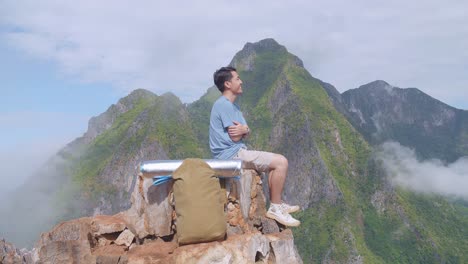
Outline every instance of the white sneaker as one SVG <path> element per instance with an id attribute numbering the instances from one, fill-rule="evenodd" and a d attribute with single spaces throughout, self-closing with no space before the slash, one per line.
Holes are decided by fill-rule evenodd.
<path id="1" fill-rule="evenodd" d="M 281 205 L 273 204 L 271 204 L 269 209 L 266 214 L 266 217 L 273 219 L 282 224 L 286 226 L 291 226 L 295 227 L 300 225 L 300 221 L 299 221 L 295 219 L 287 212 L 283 210 L 282 211 Z"/>
<path id="2" fill-rule="evenodd" d="M 284 202 L 283 201 L 280 205 L 281 209 L 286 212 L 288 213 L 292 213 L 296 212 L 300 210 L 300 207 L 296 205 L 290 205 Z"/>

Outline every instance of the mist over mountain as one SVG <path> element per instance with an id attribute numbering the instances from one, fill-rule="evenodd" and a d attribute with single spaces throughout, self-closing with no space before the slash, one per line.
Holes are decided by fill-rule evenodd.
<path id="1" fill-rule="evenodd" d="M 443 196 L 417 193 L 399 187 L 392 180 L 392 173 L 379 158 L 377 146 L 389 139 L 411 148 L 422 158 L 436 158 L 451 162 L 467 154 L 467 133 L 466 112 L 449 107 L 415 89 L 398 89 L 380 81 L 340 94 L 333 86 L 315 78 L 303 67 L 302 61 L 273 39 L 267 39 L 254 43 L 247 43 L 233 58 L 230 65 L 236 67 L 243 81 L 244 94 L 237 100 L 253 133 L 246 144 L 251 148 L 281 153 L 288 158 L 290 168 L 284 191 L 284 200 L 300 205 L 304 210 L 296 215 L 303 224 L 294 230 L 295 242 L 305 263 L 337 262 L 342 263 L 462 263 L 467 261 L 468 212 L 465 204 L 453 203 Z M 123 98 L 104 113 L 90 120 L 87 132 L 65 147 L 40 171 L 10 197 L 12 206 L 2 213 L 2 222 L 0 233 L 20 246 L 29 245 L 39 237 L 39 232 L 47 230 L 57 222 L 81 216 L 105 213 L 109 215 L 129 208 L 130 193 L 133 189 L 140 162 L 157 159 L 183 159 L 191 157 L 210 158 L 208 147 L 208 125 L 211 106 L 221 93 L 212 86 L 200 99 L 188 105 L 182 104 L 177 97 L 169 93 L 159 96 L 140 88 Z"/>
<path id="2" fill-rule="evenodd" d="M 419 161 L 414 150 L 400 145 L 399 143 L 391 142 L 387 142 L 378 147 L 378 157 L 381 161 L 384 167 L 389 174 L 390 180 L 395 184 L 409 189 L 415 191 L 425 193 L 435 193 L 440 194 L 457 199 L 465 199 L 468 203 L 468 156 L 463 157 L 452 163 L 446 164 L 438 159 L 434 159 Z"/>

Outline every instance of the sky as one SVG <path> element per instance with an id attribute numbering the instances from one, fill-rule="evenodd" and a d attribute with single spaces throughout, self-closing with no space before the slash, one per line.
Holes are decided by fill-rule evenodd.
<path id="1" fill-rule="evenodd" d="M 466 1 L 294 1 L 219 1 L 157 1 L 153 0 L 131 1 L 104 1 L 0 0 L 0 180 L 5 183 L 0 185 L 0 194 L 5 193 L 19 184 L 60 148 L 86 131 L 88 119 L 103 112 L 120 98 L 137 88 L 144 88 L 160 94 L 170 91 L 187 103 L 197 100 L 212 84 L 212 74 L 217 68 L 227 65 L 235 54 L 248 42 L 256 42 L 265 38 L 273 38 L 303 60 L 305 67 L 315 77 L 332 84 L 341 92 L 379 79 L 401 88 L 414 87 L 454 107 L 468 110 L 468 18 L 465 14 L 468 5 Z"/>

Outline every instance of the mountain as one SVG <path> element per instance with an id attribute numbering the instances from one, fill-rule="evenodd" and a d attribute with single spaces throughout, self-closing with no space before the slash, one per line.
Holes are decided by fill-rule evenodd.
<path id="1" fill-rule="evenodd" d="M 311 76 L 303 66 L 302 61 L 273 39 L 267 39 L 254 43 L 248 43 L 235 55 L 230 64 L 237 68 L 243 82 L 244 94 L 237 100 L 253 133 L 247 143 L 250 148 L 281 153 L 288 158 L 290 167 L 284 191 L 284 200 L 300 205 L 304 210 L 296 215 L 302 222 L 301 226 L 293 230 L 296 245 L 305 263 L 337 262 L 358 263 L 462 263 L 467 261 L 468 214 L 464 206 L 455 204 L 440 196 L 415 194 L 392 186 L 380 161 L 374 157 L 373 139 L 356 125 L 354 114 L 347 105 L 344 97 L 333 86 Z M 221 94 L 212 86 L 200 99 L 189 105 L 184 105 L 172 93 L 158 96 L 144 90 L 135 91 L 112 106 L 103 114 L 91 120 L 87 134 L 67 146 L 55 157 L 62 165 L 51 163 L 47 166 L 57 170 L 56 177 L 35 175 L 33 179 L 41 179 L 43 193 L 52 194 L 48 202 L 58 217 L 49 221 L 57 221 L 95 213 L 111 214 L 128 208 L 129 194 L 141 161 L 155 159 L 183 159 L 189 157 L 210 157 L 207 140 L 209 117 L 212 103 Z M 32 208 L 35 200 L 29 199 L 13 203 L 18 208 Z M 33 225 L 30 220 L 38 214 L 33 213 L 24 217 L 24 225 Z M 25 194 L 26 186 L 16 192 L 18 197 Z M 418 137 L 419 129 L 407 132 L 414 137 Z M 29 193 L 38 188 L 31 182 Z M 12 219 L 19 218 L 12 210 Z"/>
<path id="2" fill-rule="evenodd" d="M 405 146 L 415 149 L 422 159 L 436 158 L 448 162 L 452 162 L 461 157 L 468 155 L 468 111 L 454 108 L 435 99 L 415 88 L 402 89 L 390 85 L 383 81 L 374 81 L 358 88 L 349 90 L 340 95 L 333 86 L 329 86 L 327 90 L 339 110 L 345 114 L 357 130 L 371 143 L 377 145 L 389 140 L 396 141 Z"/>
<path id="3" fill-rule="evenodd" d="M 49 161 L 38 173 L 34 175 L 9 198 L 9 208 L 4 209 L 1 215 L 5 215 L 0 226 L 0 233 L 13 238 L 10 240 L 19 246 L 31 245 L 41 233 L 47 230 L 60 221 L 96 214 L 113 214 L 130 208 L 130 194 L 133 189 L 140 162 L 153 159 L 177 159 L 202 156 L 202 150 L 192 131 L 189 115 L 185 107 L 177 97 L 170 93 L 158 96 L 148 91 L 140 89 L 133 92 L 108 109 L 105 113 L 91 119 L 86 133 L 69 144 L 53 157 Z"/>

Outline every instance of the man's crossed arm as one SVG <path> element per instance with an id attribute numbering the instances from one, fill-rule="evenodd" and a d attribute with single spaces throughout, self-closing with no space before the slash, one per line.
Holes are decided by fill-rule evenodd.
<path id="1" fill-rule="evenodd" d="M 236 142 L 246 137 L 250 134 L 250 130 L 248 126 L 247 125 L 243 125 L 236 121 L 233 121 L 234 125 L 228 127 L 228 133 L 231 139 L 235 142 Z"/>

